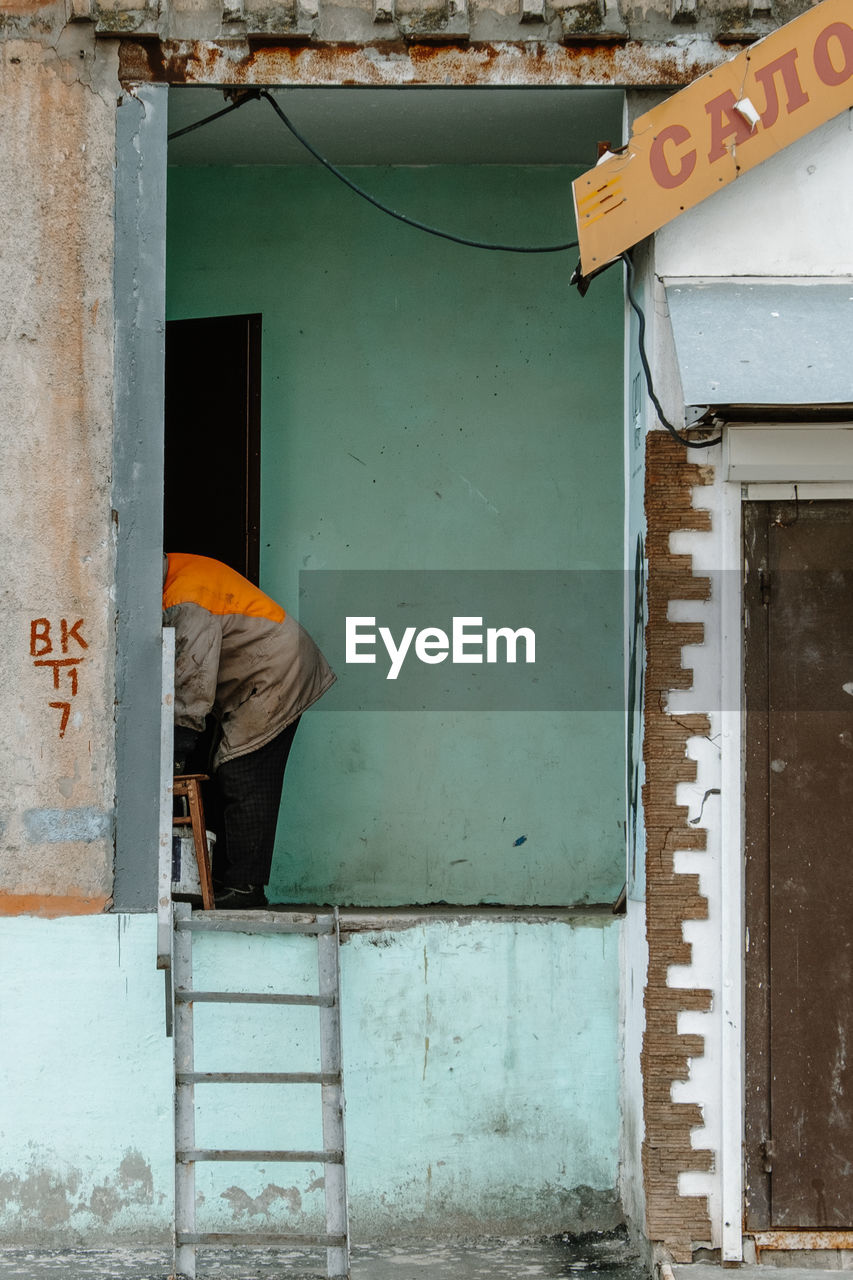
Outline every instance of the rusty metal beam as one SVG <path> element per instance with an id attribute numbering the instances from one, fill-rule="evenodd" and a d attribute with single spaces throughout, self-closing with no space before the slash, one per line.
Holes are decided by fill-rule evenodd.
<path id="1" fill-rule="evenodd" d="M 453 44 L 442 45 L 405 43 L 363 45 L 286 43 L 250 45 L 245 41 L 121 40 L 119 76 L 123 84 L 164 83 L 172 85 L 367 86 L 381 87 L 436 86 L 675 87 L 689 83 L 732 56 L 732 46 L 701 36 L 652 43 L 636 41 L 571 44 L 520 42 Z"/>
<path id="2" fill-rule="evenodd" d="M 757 1252 L 765 1251 L 820 1250 L 853 1250 L 853 1231 L 845 1230 L 838 1231 L 830 1230 L 769 1230 L 752 1233 Z"/>

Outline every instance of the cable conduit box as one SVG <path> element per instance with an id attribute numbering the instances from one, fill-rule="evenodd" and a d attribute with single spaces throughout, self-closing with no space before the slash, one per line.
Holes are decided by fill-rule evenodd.
<path id="1" fill-rule="evenodd" d="M 723 448 L 724 472 L 728 480 L 745 483 L 800 482 L 853 482 L 853 422 L 837 424 L 798 424 L 780 423 L 729 425 L 724 434 Z"/>

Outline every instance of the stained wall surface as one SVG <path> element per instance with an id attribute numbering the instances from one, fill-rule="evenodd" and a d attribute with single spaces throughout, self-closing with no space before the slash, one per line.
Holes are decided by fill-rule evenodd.
<path id="1" fill-rule="evenodd" d="M 399 1237 L 542 1233 L 613 1226 L 621 1217 L 616 1198 L 618 1128 L 617 962 L 619 921 L 594 925 L 430 922 L 401 932 L 378 931 L 351 937 L 342 947 L 343 1036 L 347 1101 L 348 1174 L 354 1234 L 361 1240 Z M 18 919 L 6 922 L 2 969 L 5 1045 L 0 1070 L 3 1097 L 17 1100 L 3 1115 L 4 1153 L 0 1177 L 0 1238 L 13 1242 L 64 1243 L 167 1239 L 172 1216 L 172 1047 L 164 1032 L 163 975 L 155 970 L 155 920 L 150 914 L 53 921 Z M 200 1223 L 217 1230 L 300 1230 L 321 1212 L 320 1167 L 231 1165 L 199 1171 Z M 316 1010 L 227 1008 L 200 1008 L 196 1015 L 196 1063 L 200 1070 L 312 1070 L 317 1050 Z M 317 1100 L 277 1086 L 216 1086 L 214 1098 L 199 1085 L 198 1139 L 202 1145 L 319 1146 Z M 259 990 L 316 989 L 316 952 L 308 939 L 231 936 L 203 938 L 195 956 L 198 983 Z"/>
<path id="2" fill-rule="evenodd" d="M 4 42 L 0 59 L 0 97 L 14 108 L 14 127 L 4 127 L 0 141 L 0 257 L 2 378 L 0 421 L 4 462 L 0 482 L 2 578 L 0 620 L 0 659 L 6 711 L 0 749 L 0 913 L 100 911 L 112 893 L 113 798 L 112 687 L 114 640 L 110 595 L 113 566 L 109 492 L 112 396 L 112 192 L 115 83 L 108 75 L 109 59 L 95 61 L 92 37 L 80 32 L 73 64 L 27 40 Z"/>
<path id="3" fill-rule="evenodd" d="M 290 764 L 271 889 L 289 900 L 387 904 L 411 902 L 573 903 L 613 901 L 624 881 L 624 787 L 621 646 L 622 485 L 620 281 L 606 276 L 585 300 L 569 289 L 572 255 L 510 255 L 462 248 L 399 225 L 362 202 L 321 170 L 270 167 L 169 169 L 168 317 L 254 312 L 263 314 L 261 583 L 288 608 L 299 602 L 300 570 L 576 570 L 603 587 L 605 570 L 618 578 L 608 616 L 591 621 L 565 659 L 566 672 L 606 654 L 617 676 L 603 703 L 578 711 L 351 710 L 333 692 L 303 718 Z M 440 167 L 358 170 L 358 180 L 392 206 L 471 238 L 539 244 L 571 239 L 569 168 Z"/>

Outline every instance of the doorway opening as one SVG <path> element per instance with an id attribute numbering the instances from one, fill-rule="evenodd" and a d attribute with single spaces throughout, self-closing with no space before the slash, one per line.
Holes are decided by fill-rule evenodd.
<path id="1" fill-rule="evenodd" d="M 259 569 L 260 587 L 289 611 L 305 610 L 304 575 L 322 572 L 568 571 L 622 576 L 624 520 L 622 344 L 622 281 L 609 272 L 583 300 L 569 286 L 575 255 L 490 252 L 448 242 L 392 220 L 345 188 L 291 140 L 267 102 L 253 100 L 226 117 L 170 143 L 166 318 L 184 323 L 218 315 L 263 314 Z M 619 688 L 610 705 L 577 710 L 469 712 L 420 706 L 370 716 L 345 703 L 345 672 L 334 657 L 339 682 L 301 724 L 299 753 L 291 761 L 269 892 L 280 901 L 390 907 L 436 903 L 528 906 L 613 903 L 624 884 L 624 715 Z M 571 181 L 595 156 L 595 139 L 622 132 L 621 90 L 297 88 L 274 93 L 311 142 L 382 202 L 429 224 L 481 242 L 523 245 L 564 243 L 572 239 Z M 170 132 L 221 108 L 221 91 L 189 88 L 170 90 Z M 621 592 L 596 646 L 621 663 Z M 304 611 L 298 616 L 329 657 L 335 652 Z M 215 385 L 227 360 L 209 369 Z"/>
<path id="2" fill-rule="evenodd" d="M 168 321 L 166 330 L 164 441 L 164 549 L 210 556 L 227 564 L 256 584 L 259 579 L 260 486 L 261 315 L 254 314 Z"/>

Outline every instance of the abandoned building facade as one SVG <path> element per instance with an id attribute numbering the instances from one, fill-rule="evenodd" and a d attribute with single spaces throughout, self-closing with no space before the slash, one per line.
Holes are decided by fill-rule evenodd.
<path id="1" fill-rule="evenodd" d="M 1 367 L 4 735 L 0 816 L 3 1009 L 0 1225 L 4 1242 L 71 1245 L 167 1240 L 173 1223 L 175 1073 L 157 956 L 163 546 L 182 549 L 229 558 L 311 628 L 339 675 L 335 688 L 303 718 L 289 770 L 269 897 L 288 904 L 339 906 L 349 1197 L 354 1238 L 542 1235 L 628 1227 L 661 1256 L 686 1263 L 702 1248 L 734 1262 L 761 1248 L 840 1249 L 853 1231 L 853 914 L 847 909 L 853 674 L 846 620 L 853 560 L 853 6 L 845 0 L 287 0 L 8 0 L 2 7 Z M 260 1163 L 199 1180 L 199 1214 L 210 1231 L 315 1223 L 323 1170 Z M 536 685 L 529 662 L 467 664 L 477 624 L 536 631 L 537 655 L 558 654 Z M 270 1043 L 249 1023 L 232 1039 L 212 1021 L 203 1034 L 231 1071 L 270 1071 Z M 232 974 L 280 963 L 270 939 L 233 939 L 208 964 Z M 266 1150 L 284 1102 L 258 1093 L 228 1104 Z M 418 648 L 391 682 L 378 628 L 398 638 L 409 623 L 432 632 Z M 366 664 L 350 663 L 325 605 L 360 622 Z M 456 619 L 470 639 L 440 667 L 428 645 Z"/>

